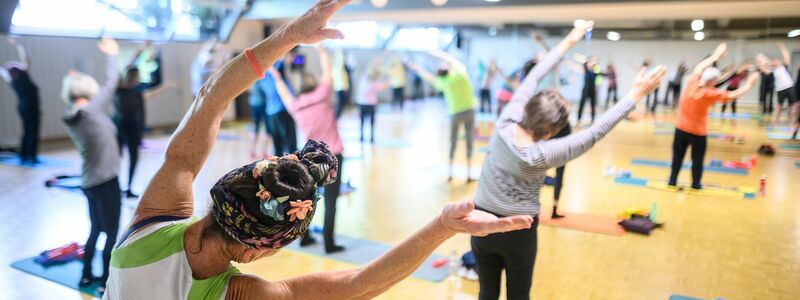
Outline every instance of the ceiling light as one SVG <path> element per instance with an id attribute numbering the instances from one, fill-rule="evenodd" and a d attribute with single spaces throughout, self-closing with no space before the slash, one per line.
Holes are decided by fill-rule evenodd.
<path id="1" fill-rule="evenodd" d="M 704 29 L 704 21 L 699 19 L 698 19 L 691 21 L 691 29 L 694 31 L 700 31 Z"/>
<path id="2" fill-rule="evenodd" d="M 437 6 L 442 6 L 446 4 L 448 0 L 431 0 L 432 4 L 433 4 Z"/>
<path id="3" fill-rule="evenodd" d="M 790 38 L 792 38 L 800 36 L 800 29 L 796 29 L 789 32 L 788 32 L 787 36 Z"/>
<path id="4" fill-rule="evenodd" d="M 701 41 L 705 39 L 705 35 L 704 32 L 700 31 L 694 33 L 694 39 L 697 41 Z"/>
<path id="5" fill-rule="evenodd" d="M 388 0 L 372 0 L 370 1 L 373 6 L 373 7 L 378 8 L 382 8 L 386 6 L 388 2 Z"/>
<path id="6" fill-rule="evenodd" d="M 609 31 L 607 34 L 607 39 L 611 41 L 618 41 L 622 38 L 621 37 L 620 33 L 613 31 Z"/>
<path id="7" fill-rule="evenodd" d="M 490 2 L 499 2 L 502 0 L 485 0 L 483 1 Z"/>

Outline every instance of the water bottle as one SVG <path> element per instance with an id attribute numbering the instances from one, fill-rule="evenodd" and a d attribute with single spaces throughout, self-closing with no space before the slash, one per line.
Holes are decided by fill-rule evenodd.
<path id="1" fill-rule="evenodd" d="M 458 278 L 458 272 L 461 265 L 461 262 L 456 251 L 454 249 L 450 254 L 448 264 L 448 268 L 449 278 L 454 280 Z"/>
<path id="2" fill-rule="evenodd" d="M 763 197 L 764 195 L 765 197 L 766 183 L 767 179 L 766 175 L 762 175 L 759 181 L 759 195 Z"/>

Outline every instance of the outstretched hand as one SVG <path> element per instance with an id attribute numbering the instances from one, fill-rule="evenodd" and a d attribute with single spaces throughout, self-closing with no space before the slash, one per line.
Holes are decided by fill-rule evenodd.
<path id="1" fill-rule="evenodd" d="M 567 39 L 575 43 L 579 42 L 585 36 L 586 32 L 592 29 L 594 25 L 594 21 L 590 20 L 585 21 L 577 23 L 575 27 L 569 33 L 566 38 Z"/>
<path id="2" fill-rule="evenodd" d="M 648 95 L 658 88 L 666 73 L 666 69 L 663 65 L 659 65 L 648 73 L 645 68 L 642 68 L 634 81 L 629 98 L 637 103 L 645 96 Z"/>
<path id="3" fill-rule="evenodd" d="M 713 54 L 713 56 L 717 58 L 718 59 L 723 57 L 727 52 L 727 45 L 726 43 L 722 43 L 718 45 Z"/>
<path id="4" fill-rule="evenodd" d="M 343 39 L 344 35 L 339 30 L 326 28 L 327 22 L 332 15 L 342 7 L 352 0 L 319 0 L 315 5 L 299 18 L 294 20 L 285 27 L 285 33 L 290 40 L 299 44 L 312 44 L 320 42 L 327 39 Z"/>
<path id="5" fill-rule="evenodd" d="M 112 55 L 117 55 L 119 51 L 119 46 L 117 42 L 113 39 L 109 38 L 103 38 L 97 45 L 101 52 L 105 53 L 103 54 L 114 56 Z"/>
<path id="6" fill-rule="evenodd" d="M 440 216 L 440 220 L 445 227 L 455 232 L 466 233 L 475 236 L 485 236 L 489 234 L 496 233 L 505 232 L 530 228 L 533 221 L 533 217 L 527 215 L 523 215 L 500 218 L 492 214 L 474 209 L 474 202 L 465 202 L 447 205 Z"/>

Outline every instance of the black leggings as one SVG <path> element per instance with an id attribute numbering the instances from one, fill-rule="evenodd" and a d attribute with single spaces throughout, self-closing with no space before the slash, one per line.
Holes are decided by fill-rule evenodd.
<path id="1" fill-rule="evenodd" d="M 19 154 L 22 161 L 36 161 L 38 154 L 38 147 L 40 130 L 41 120 L 41 116 L 39 108 L 25 110 L 21 109 L 18 111 L 23 123 L 23 133 L 20 145 L 20 150 Z"/>
<path id="2" fill-rule="evenodd" d="M 672 94 L 672 106 L 673 110 L 677 106 L 679 99 L 682 87 L 683 86 L 679 83 L 674 83 L 670 82 L 667 87 L 667 90 L 664 96 L 664 103 L 665 105 L 669 105 L 670 95 L 671 92 Z"/>
<path id="3" fill-rule="evenodd" d="M 488 89 L 481 89 L 480 94 L 480 112 L 491 112 L 491 91 Z"/>
<path id="4" fill-rule="evenodd" d="M 86 242 L 83 259 L 83 278 L 88 278 L 92 276 L 92 263 L 96 250 L 96 244 L 100 232 L 106 232 L 106 239 L 103 251 L 103 273 L 101 279 L 104 286 L 108 278 L 111 253 L 115 245 L 119 226 L 121 202 L 121 194 L 118 179 L 116 177 L 108 181 L 97 186 L 83 189 L 88 201 L 89 213 L 91 224 L 90 234 Z"/>
<path id="5" fill-rule="evenodd" d="M 774 88 L 767 86 L 766 87 L 762 85 L 762 88 L 760 89 L 759 100 L 762 106 L 762 114 L 771 114 L 773 111 L 773 102 Z"/>
<path id="6" fill-rule="evenodd" d="M 605 105 L 606 110 L 609 106 L 609 102 L 610 103 L 612 99 L 614 104 L 618 103 L 617 86 L 615 85 L 610 85 L 608 88 L 607 92 L 607 96 L 605 104 Z"/>
<path id="7" fill-rule="evenodd" d="M 404 102 L 404 88 L 400 87 L 397 87 L 392 89 L 392 94 L 393 96 L 392 101 L 394 105 L 398 107 L 401 111 L 403 110 Z"/>
<path id="8" fill-rule="evenodd" d="M 583 113 L 583 109 L 586 102 L 588 100 L 590 101 L 591 117 L 592 123 L 595 118 L 596 94 L 596 88 L 593 84 L 589 86 L 584 88 L 582 94 L 581 100 L 580 102 L 577 117 L 579 123 Z"/>
<path id="9" fill-rule="evenodd" d="M 344 91 L 337 91 L 337 97 L 338 99 L 336 111 L 336 118 L 338 119 L 341 115 L 343 111 L 349 103 L 350 101 L 350 92 L 346 90 Z"/>
<path id="10" fill-rule="evenodd" d="M 361 130 L 360 131 L 361 135 L 360 135 L 362 143 L 365 140 L 364 135 L 364 130 L 365 124 L 367 117 L 370 121 L 370 141 L 374 142 L 375 116 L 376 109 L 376 105 L 359 105 L 360 111 Z"/>
<path id="11" fill-rule="evenodd" d="M 701 182 L 703 170 L 704 159 L 707 146 L 707 140 L 706 136 L 700 136 L 692 134 L 676 129 L 672 147 L 673 153 L 670 178 L 669 179 L 669 185 L 676 186 L 678 175 L 683 165 L 683 160 L 688 147 L 691 146 L 692 168 L 692 188 L 702 188 Z"/>
<path id="12" fill-rule="evenodd" d="M 336 245 L 334 241 L 334 232 L 336 212 L 336 205 L 340 190 L 343 171 L 342 167 L 343 167 L 344 158 L 341 154 L 337 154 L 336 157 L 338 161 L 339 168 L 338 169 L 337 179 L 332 183 L 324 187 L 324 192 L 325 212 L 323 230 L 324 243 L 326 251 L 331 250 Z"/>
<path id="13" fill-rule="evenodd" d="M 657 104 L 658 102 L 658 97 L 659 88 L 656 88 L 652 93 L 647 95 L 646 101 L 651 113 L 655 113 Z M 651 102 L 651 95 L 652 97 L 652 105 Z"/>
<path id="14" fill-rule="evenodd" d="M 731 99 L 731 100 L 722 104 L 721 112 L 724 113 L 726 112 L 729 103 L 731 105 L 732 113 L 735 114 L 737 113 L 737 105 L 736 103 L 737 99 Z M 727 89 L 728 92 L 734 91 L 739 88 L 737 87 L 728 86 Z"/>
<path id="15" fill-rule="evenodd" d="M 560 199 L 560 195 L 563 184 L 563 179 L 566 165 L 556 168 L 556 173 L 554 189 L 554 199 L 555 201 L 554 206 L 557 205 L 557 201 Z M 568 123 L 563 129 L 556 134 L 553 138 L 560 138 L 565 137 L 571 134 L 571 127 Z"/>
<path id="16" fill-rule="evenodd" d="M 123 145 L 125 145 L 128 151 L 129 157 L 129 169 L 127 190 L 130 191 L 132 188 L 132 182 L 134 178 L 136 168 L 138 163 L 139 151 L 139 147 L 142 142 L 144 127 L 143 121 L 139 120 L 118 120 L 116 124 L 118 131 L 118 136 L 120 151 L 121 153 Z"/>
<path id="17" fill-rule="evenodd" d="M 507 300 L 526 300 L 530 298 L 530 291 L 532 283 L 534 265 L 537 251 L 537 229 L 539 221 L 536 216 L 531 228 L 522 230 L 493 234 L 483 237 L 471 237 L 471 247 L 476 259 L 476 269 L 479 275 L 480 290 L 479 295 L 479 300 L 494 300 L 499 298 L 500 293 L 501 273 L 505 268 L 506 280 Z"/>
<path id="18" fill-rule="evenodd" d="M 294 120 L 288 111 L 283 111 L 267 117 L 268 124 L 267 128 L 270 132 L 269 133 L 272 137 L 275 150 L 275 155 L 279 156 L 286 153 L 293 153 L 297 151 L 297 137 L 295 121 Z"/>

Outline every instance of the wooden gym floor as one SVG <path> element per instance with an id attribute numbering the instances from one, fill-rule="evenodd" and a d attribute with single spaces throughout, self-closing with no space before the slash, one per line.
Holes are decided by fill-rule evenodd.
<path id="1" fill-rule="evenodd" d="M 800 293 L 800 188 L 800 170 L 794 164 L 800 160 L 800 152 L 781 151 L 773 158 L 762 157 L 749 176 L 704 173 L 704 183 L 757 187 L 760 175 L 768 176 L 766 196 L 751 200 L 706 197 L 617 185 L 602 173 L 609 166 L 632 171 L 635 177 L 666 179 L 669 170 L 629 165 L 632 157 L 669 160 L 672 135 L 654 135 L 654 131 L 664 125 L 643 117 L 636 121 L 624 121 L 591 151 L 567 165 L 565 187 L 562 193 L 561 211 L 613 216 L 628 208 L 648 208 L 655 202 L 659 207 L 659 221 L 667 223 L 663 229 L 656 229 L 650 237 L 632 234 L 616 237 L 545 226 L 539 228 L 539 246 L 532 293 L 533 299 L 666 299 L 674 293 L 703 298 L 748 299 L 796 299 Z M 463 144 L 459 146 L 455 181 L 447 183 L 448 118 L 439 99 L 408 103 L 403 114 L 382 106 L 377 117 L 377 140 L 406 147 L 362 146 L 358 141 L 357 112 L 348 112 L 340 122 L 346 148 L 344 176 L 358 191 L 340 198 L 336 233 L 395 245 L 435 216 L 445 203 L 470 198 L 478 184 L 467 184 L 463 178 L 466 171 Z M 69 143 L 49 143 L 44 155 L 75 161 L 71 167 L 44 171 L 0 166 L 0 237 L 0 299 L 80 299 L 88 296 L 8 267 L 9 263 L 73 241 L 84 242 L 89 227 L 85 201 L 81 193 L 45 189 L 42 184 L 49 176 L 80 172 L 78 155 Z M 197 215 L 205 215 L 209 204 L 208 191 L 214 181 L 231 169 L 249 162 L 246 127 L 234 124 L 222 132 L 229 138 L 219 141 L 195 185 Z M 267 260 L 239 267 L 245 272 L 276 280 L 310 272 L 356 267 L 345 263 L 287 250 Z M 745 145 L 710 138 L 707 159 L 736 160 L 753 153 L 766 138 L 765 130 L 757 120 L 710 120 L 710 128 L 748 137 Z M 460 279 L 435 283 L 408 278 L 379 299 L 476 299 L 478 284 Z M 161 153 L 143 152 L 133 190 L 141 192 L 159 164 Z M 469 236 L 459 234 L 436 250 L 441 255 L 469 250 Z M 487 144 L 477 141 L 472 173 L 479 173 L 484 154 L 476 150 Z M 491 115 L 479 115 L 480 134 L 489 134 Z M 124 200 L 123 223 L 127 223 L 136 200 Z M 544 207 L 552 204 L 552 188 L 545 188 L 541 196 Z M 670 124 L 671 113 L 667 112 L 657 118 Z M 166 135 L 150 135 L 149 140 L 166 141 Z M 689 171 L 683 170 L 681 180 L 689 181 Z M 321 212 L 313 223 L 322 224 Z M 783 142 L 770 140 L 776 147 Z"/>

